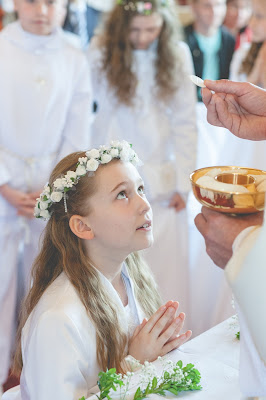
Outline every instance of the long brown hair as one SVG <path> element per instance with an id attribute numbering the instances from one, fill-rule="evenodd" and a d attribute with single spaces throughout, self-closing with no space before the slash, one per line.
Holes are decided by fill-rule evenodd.
<path id="1" fill-rule="evenodd" d="M 107 18 L 99 31 L 98 42 L 103 50 L 102 71 L 107 77 L 108 83 L 113 90 L 118 101 L 126 105 L 132 105 L 136 91 L 137 79 L 132 69 L 133 58 L 132 47 L 129 41 L 129 29 L 132 19 L 139 14 L 131 9 L 125 10 L 125 6 L 117 4 Z M 182 61 L 179 56 L 178 51 L 178 40 L 181 35 L 181 31 L 176 10 L 173 5 L 162 5 L 162 0 L 149 0 L 152 5 L 152 10 L 162 16 L 163 20 L 163 24 L 162 29 L 158 38 L 157 55 L 155 63 L 156 73 L 156 84 L 157 94 L 160 99 L 166 101 L 170 99 L 179 87 L 179 74 L 182 70 Z M 134 3 L 138 0 L 129 0 Z"/>
<path id="2" fill-rule="evenodd" d="M 85 176 L 80 179 L 74 190 L 68 192 L 67 207 L 67 214 L 65 211 L 63 201 L 53 204 L 53 213 L 45 228 L 41 250 L 33 265 L 32 272 L 32 285 L 23 307 L 21 320 L 18 332 L 18 343 L 14 361 L 14 372 L 19 373 L 23 366 L 21 346 L 21 339 L 22 329 L 27 319 L 39 301 L 44 292 L 63 271 L 75 288 L 96 329 L 97 353 L 97 359 L 100 366 L 103 370 L 107 368 L 116 367 L 118 371 L 124 371 L 121 363 L 126 351 L 128 338 L 123 328 L 119 326 L 117 308 L 112 299 L 107 293 L 101 282 L 98 272 L 90 263 L 89 256 L 85 250 L 82 240 L 73 233 L 69 226 L 69 220 L 71 216 L 77 214 L 83 216 L 88 215 L 90 211 L 88 202 L 90 197 L 97 189 L 97 170 L 94 176 Z M 130 276 L 134 283 L 135 294 L 145 314 L 150 317 L 161 303 L 153 277 L 137 252 L 129 255 L 126 260 Z M 78 152 L 71 154 L 60 161 L 53 171 L 50 178 L 50 185 L 59 177 L 63 176 L 70 170 L 75 171 L 79 157 L 84 157 L 85 153 Z"/>
<path id="3" fill-rule="evenodd" d="M 240 67 L 239 73 L 244 73 L 248 76 L 251 72 L 254 66 L 255 61 L 259 53 L 260 49 L 262 46 L 263 42 L 261 43 L 257 43 L 253 42 L 251 45 L 249 50 Z"/>

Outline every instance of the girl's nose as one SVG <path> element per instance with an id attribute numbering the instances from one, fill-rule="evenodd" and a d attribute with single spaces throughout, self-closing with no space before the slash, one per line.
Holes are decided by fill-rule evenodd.
<path id="1" fill-rule="evenodd" d="M 147 199 L 145 195 L 144 196 L 140 196 L 140 207 L 139 209 L 141 214 L 145 214 L 147 212 L 151 210 L 151 208 L 150 204 Z"/>

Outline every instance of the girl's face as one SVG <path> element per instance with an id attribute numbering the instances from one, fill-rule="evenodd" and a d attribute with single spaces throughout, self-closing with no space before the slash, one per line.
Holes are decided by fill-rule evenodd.
<path id="1" fill-rule="evenodd" d="M 163 24 L 163 19 L 161 15 L 157 13 L 153 13 L 147 16 L 140 15 L 133 17 L 130 23 L 129 30 L 129 40 L 133 48 L 136 49 L 146 50 L 152 43 L 152 42 L 158 38 L 161 32 Z"/>
<path id="2" fill-rule="evenodd" d="M 224 19 L 226 11 L 226 4 L 225 0 L 194 0 L 192 4 L 193 9 L 195 16 L 196 22 L 203 27 L 204 30 L 212 28 L 218 28 L 222 23 Z"/>
<path id="3" fill-rule="evenodd" d="M 266 40 L 266 4 L 265 0 L 254 0 L 252 1 L 253 11 L 252 16 L 249 23 L 249 26 L 252 31 L 252 41 L 257 42 L 262 42 Z"/>
<path id="4" fill-rule="evenodd" d="M 244 27 L 248 24 L 252 11 L 251 4 L 249 0 L 232 0 L 227 6 L 227 8 L 225 20 L 225 25 L 230 29 L 240 29 Z"/>
<path id="5" fill-rule="evenodd" d="M 96 181 L 97 192 L 89 199 L 89 208 L 91 211 L 86 219 L 94 235 L 89 244 L 95 248 L 103 254 L 107 254 L 108 257 L 121 258 L 125 258 L 132 252 L 147 248 L 153 243 L 152 222 L 152 211 L 144 193 L 144 189 L 143 182 L 136 168 L 129 162 L 114 161 L 105 166 L 102 166 L 97 170 Z"/>
<path id="6" fill-rule="evenodd" d="M 65 0 L 15 0 L 15 8 L 18 13 L 19 19 L 23 29 L 28 32 L 37 35 L 49 35 L 58 24 L 59 12 Z"/>

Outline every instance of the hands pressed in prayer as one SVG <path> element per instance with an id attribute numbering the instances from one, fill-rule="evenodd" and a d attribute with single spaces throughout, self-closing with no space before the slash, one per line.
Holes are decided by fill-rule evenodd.
<path id="1" fill-rule="evenodd" d="M 169 206 L 170 208 L 174 208 L 176 212 L 180 211 L 186 207 L 186 204 L 183 198 L 179 193 L 175 192 L 172 196 L 170 202 L 169 201 Z"/>
<path id="2" fill-rule="evenodd" d="M 188 331 L 183 334 L 178 336 L 183 326 L 185 318 L 185 314 L 181 313 L 177 316 L 178 302 L 169 301 L 163 306 L 158 309 L 155 314 L 152 315 L 149 320 L 144 319 L 142 323 L 136 328 L 130 340 L 129 347 L 129 354 L 142 363 L 146 360 L 150 362 L 156 360 L 158 356 L 162 356 L 184 344 L 191 336 L 192 332 Z"/>
<path id="3" fill-rule="evenodd" d="M 25 193 L 19 190 L 13 188 L 8 185 L 9 184 L 5 184 L 0 187 L 0 193 L 7 201 L 10 204 L 17 209 L 17 215 L 26 217 L 30 219 L 34 218 L 34 209 L 36 202 L 36 198 L 40 196 L 41 191 L 37 191 L 28 193 Z"/>
<path id="4" fill-rule="evenodd" d="M 243 139 L 256 140 L 262 140 L 266 139 L 266 91 L 249 83 L 243 82 L 233 82 L 225 80 L 215 81 L 205 80 L 204 83 L 207 87 L 202 89 L 202 98 L 204 103 L 207 108 L 207 119 L 210 124 L 227 128 L 235 135 Z"/>
<path id="5" fill-rule="evenodd" d="M 202 207 L 202 212 L 195 217 L 195 225 L 204 238 L 206 246 L 206 251 L 215 264 L 222 268 L 224 268 L 232 256 L 232 249 L 233 243 L 236 237 L 241 231 L 250 226 L 262 225 L 263 221 L 263 212 L 259 212 L 254 214 L 243 215 L 235 217 L 211 210 L 206 207 Z"/>

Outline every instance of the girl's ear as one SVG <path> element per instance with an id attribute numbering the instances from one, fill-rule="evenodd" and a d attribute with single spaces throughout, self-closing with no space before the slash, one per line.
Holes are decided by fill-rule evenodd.
<path id="1" fill-rule="evenodd" d="M 72 215 L 69 221 L 69 225 L 72 232 L 78 237 L 82 239 L 89 240 L 93 239 L 94 238 L 94 234 L 87 221 L 84 220 L 87 218 L 77 215 Z"/>

